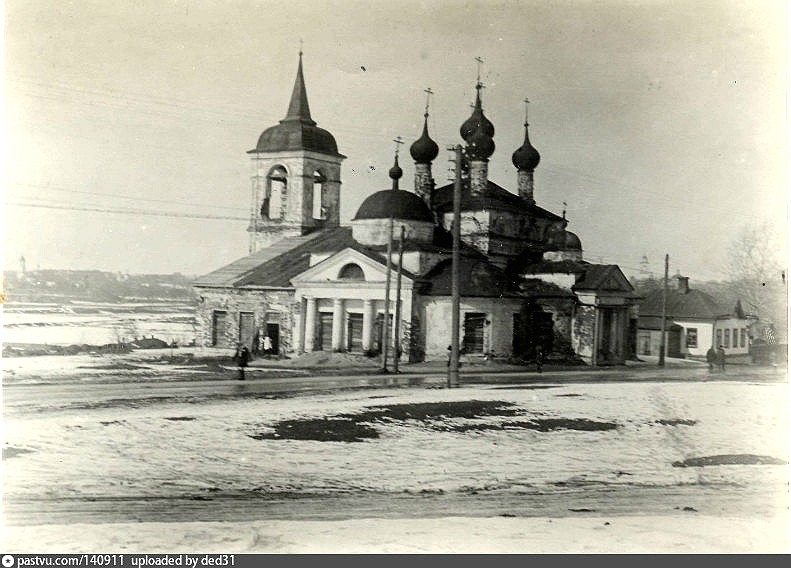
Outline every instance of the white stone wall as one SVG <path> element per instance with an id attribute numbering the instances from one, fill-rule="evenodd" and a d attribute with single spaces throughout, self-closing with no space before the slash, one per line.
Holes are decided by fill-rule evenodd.
<path id="1" fill-rule="evenodd" d="M 510 357 L 512 353 L 514 314 L 519 313 L 522 299 L 480 298 L 462 298 L 460 306 L 460 343 L 464 340 L 464 313 L 484 313 L 490 323 L 484 326 L 484 352 L 494 353 L 498 357 Z M 416 303 L 417 314 L 425 329 L 425 355 L 427 360 L 448 359 L 448 347 L 451 342 L 452 301 L 447 295 L 438 297 L 420 297 Z"/>
<path id="2" fill-rule="evenodd" d="M 685 320 L 674 320 L 672 322 L 682 327 L 680 351 L 684 356 L 701 357 L 705 357 L 708 350 L 713 345 L 713 324 L 710 322 L 704 322 Z M 697 348 L 687 348 L 687 336 L 690 329 L 697 329 Z"/>
<path id="3" fill-rule="evenodd" d="M 212 346 L 212 328 L 214 311 L 223 311 L 227 313 L 226 327 L 218 332 L 218 347 L 234 348 L 239 339 L 239 312 L 250 312 L 254 313 L 255 327 L 264 331 L 267 323 L 276 323 L 280 325 L 280 349 L 282 353 L 293 353 L 294 348 L 292 338 L 294 318 L 297 313 L 299 305 L 295 299 L 293 291 L 283 290 L 262 290 L 196 287 L 195 291 L 199 298 L 198 308 L 196 313 L 198 325 L 196 344 L 202 347 Z"/>

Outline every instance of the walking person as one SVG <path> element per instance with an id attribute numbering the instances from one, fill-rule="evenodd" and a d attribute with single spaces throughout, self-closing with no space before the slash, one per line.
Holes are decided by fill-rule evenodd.
<path id="1" fill-rule="evenodd" d="M 245 380 L 245 368 L 248 366 L 250 358 L 250 350 L 245 346 L 239 344 L 234 359 L 237 363 L 239 371 L 239 380 Z"/>
<path id="2" fill-rule="evenodd" d="M 535 351 L 536 369 L 537 373 L 542 373 L 543 353 L 543 348 L 541 344 L 537 344 Z"/>
<path id="3" fill-rule="evenodd" d="M 706 359 L 708 364 L 709 372 L 712 373 L 715 371 L 715 365 L 718 361 L 718 354 L 714 347 L 713 343 L 709 349 L 706 354 Z"/>
<path id="4" fill-rule="evenodd" d="M 273 344 L 271 338 L 266 334 L 263 339 L 263 351 L 266 358 L 268 359 L 271 357 Z"/>
<path id="5" fill-rule="evenodd" d="M 726 362 L 726 356 L 725 351 L 722 345 L 718 346 L 717 360 L 720 372 L 725 372 Z"/>

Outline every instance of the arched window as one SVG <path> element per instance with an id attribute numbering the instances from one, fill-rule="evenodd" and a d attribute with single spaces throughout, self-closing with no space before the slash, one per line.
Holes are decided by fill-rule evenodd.
<path id="1" fill-rule="evenodd" d="M 364 281 L 365 279 L 364 273 L 360 266 L 354 263 L 350 263 L 342 267 L 339 273 L 338 279 L 345 280 Z"/>
<path id="2" fill-rule="evenodd" d="M 287 192 L 287 173 L 284 167 L 280 166 L 275 166 L 269 173 L 260 211 L 261 217 L 265 219 L 280 219 L 284 216 Z"/>
<path id="3" fill-rule="evenodd" d="M 326 181 L 326 177 L 320 171 L 316 170 L 314 173 L 312 211 L 312 218 L 318 220 L 322 220 L 326 218 L 326 210 L 323 201 L 324 189 L 324 185 Z"/>

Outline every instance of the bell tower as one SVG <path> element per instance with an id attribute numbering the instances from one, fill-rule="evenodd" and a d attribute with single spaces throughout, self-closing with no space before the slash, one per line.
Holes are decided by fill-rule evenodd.
<path id="1" fill-rule="evenodd" d="M 336 141 L 332 134 L 317 126 L 310 113 L 303 73 L 302 54 L 300 50 L 297 74 L 286 116 L 278 124 L 263 131 L 255 148 L 249 151 L 253 166 L 250 223 L 248 227 L 251 253 L 269 246 L 285 237 L 304 235 L 318 229 L 340 226 L 340 212 L 341 163 L 345 157 L 338 152 Z"/>

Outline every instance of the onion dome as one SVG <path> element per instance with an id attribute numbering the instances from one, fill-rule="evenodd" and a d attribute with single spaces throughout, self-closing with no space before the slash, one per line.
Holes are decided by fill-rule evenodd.
<path id="1" fill-rule="evenodd" d="M 395 219 L 421 221 L 434 224 L 434 217 L 423 199 L 411 192 L 397 189 L 389 189 L 376 192 L 364 200 L 357 212 L 354 221 L 369 219 L 387 219 L 391 217 Z"/>
<path id="2" fill-rule="evenodd" d="M 331 155 L 340 156 L 334 136 L 329 132 L 317 126 L 315 121 L 311 118 L 302 68 L 302 55 L 300 51 L 298 70 L 287 113 L 285 117 L 278 124 L 263 131 L 258 140 L 256 148 L 247 152 L 251 154 L 282 151 L 287 150 L 308 150 Z"/>
<path id="3" fill-rule="evenodd" d="M 388 173 L 389 177 L 394 181 L 394 184 L 397 184 L 397 180 L 399 180 L 403 175 L 403 171 L 400 167 L 398 163 L 398 156 L 396 153 L 394 165 L 390 169 Z"/>
<path id="4" fill-rule="evenodd" d="M 475 132 L 480 124 L 483 126 L 484 131 L 489 138 L 493 137 L 495 133 L 494 125 L 485 117 L 482 108 L 480 93 L 482 86 L 480 82 L 476 86 L 476 99 L 474 109 L 472 115 L 464 122 L 460 128 L 460 136 L 468 143 L 470 138 Z"/>
<path id="5" fill-rule="evenodd" d="M 548 244 L 557 249 L 558 250 L 563 250 L 567 251 L 571 250 L 578 251 L 582 251 L 582 246 L 581 241 L 575 233 L 567 230 L 561 230 L 550 238 Z"/>
<path id="6" fill-rule="evenodd" d="M 517 169 L 523 171 L 532 172 L 538 165 L 540 161 L 540 154 L 530 143 L 528 131 L 528 123 L 525 121 L 525 136 L 523 145 L 512 154 L 512 162 Z"/>
<path id="7" fill-rule="evenodd" d="M 427 122 L 428 114 L 425 113 L 423 131 L 421 137 L 410 146 L 410 153 L 413 159 L 416 163 L 429 164 L 438 156 L 439 148 L 436 142 L 429 137 L 427 126 Z"/>
<path id="8" fill-rule="evenodd" d="M 471 161 L 485 161 L 492 155 L 495 149 L 495 144 L 492 138 L 487 134 L 485 126 L 480 122 L 478 127 L 472 135 L 467 140 L 468 144 L 467 149 L 467 153 Z"/>

